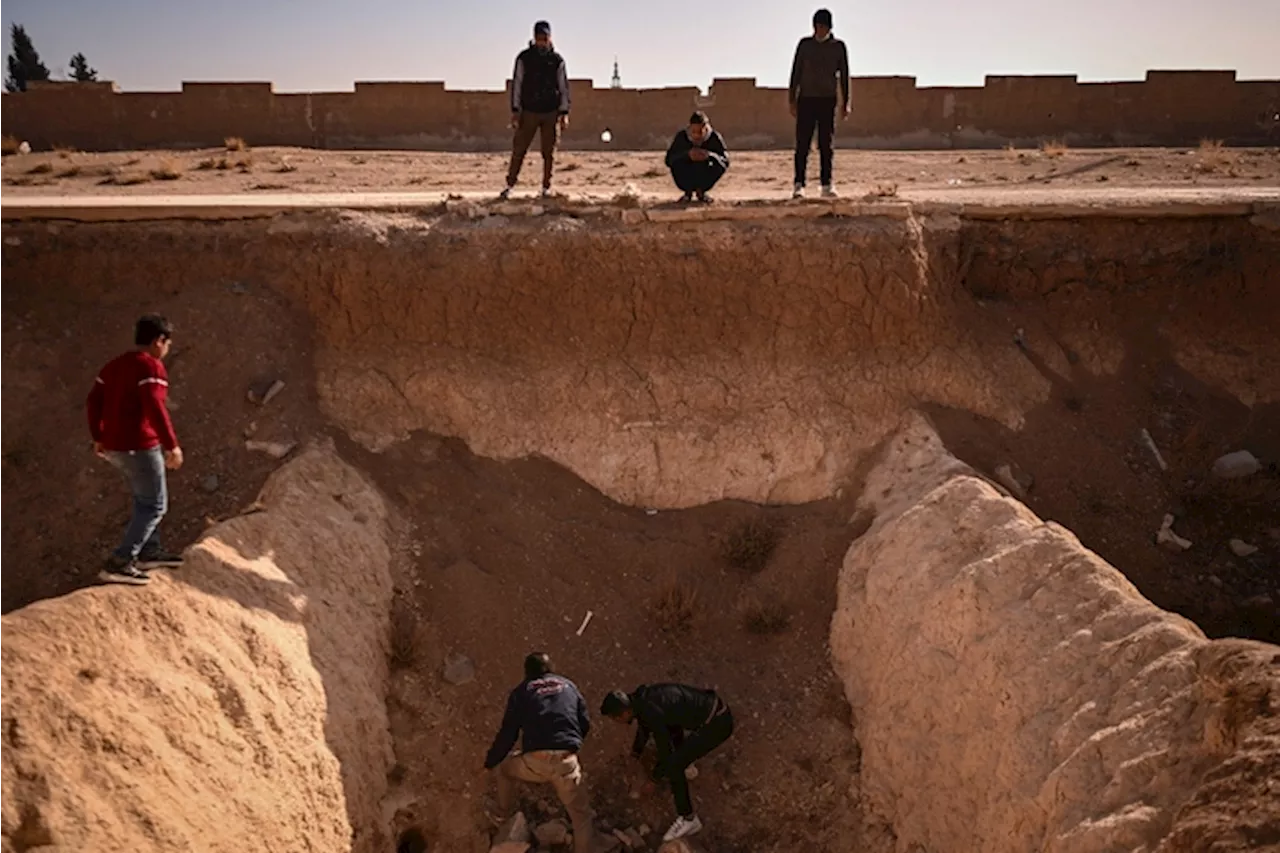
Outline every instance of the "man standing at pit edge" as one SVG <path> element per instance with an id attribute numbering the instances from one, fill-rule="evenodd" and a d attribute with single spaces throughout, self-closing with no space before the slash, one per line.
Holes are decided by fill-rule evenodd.
<path id="1" fill-rule="evenodd" d="M 110 556 L 98 579 L 108 582 L 145 585 L 150 579 L 146 569 L 179 567 L 183 557 L 163 551 L 156 531 L 167 510 L 168 496 L 165 468 L 178 469 L 184 460 L 166 405 L 168 378 L 163 362 L 171 347 L 173 330 L 167 319 L 158 315 L 145 315 L 135 325 L 135 348 L 111 361 L 100 372 L 87 398 L 87 416 L 95 453 L 115 466 L 128 480 L 133 496 L 132 516 L 119 547 Z"/>
<path id="2" fill-rule="evenodd" d="M 823 197 L 833 197 L 837 195 L 833 185 L 833 141 L 836 110 L 839 102 L 843 104 L 843 118 L 848 119 L 851 110 L 848 54 L 844 42 L 832 35 L 832 13 L 826 9 L 819 9 L 813 16 L 814 35 L 801 40 L 797 46 L 790 77 L 789 93 L 790 111 L 796 122 L 795 172 L 793 198 L 802 198 L 804 194 L 808 157 L 816 126 L 820 158 L 820 174 Z"/>
<path id="3" fill-rule="evenodd" d="M 553 49 L 550 23 L 539 20 L 534 26 L 534 41 L 516 57 L 511 87 L 511 125 L 514 130 L 512 157 L 505 187 L 499 198 L 508 198 L 518 179 L 524 159 L 535 134 L 539 134 L 543 167 L 542 197 L 549 197 L 553 171 L 554 151 L 560 134 L 568 126 L 570 107 L 570 88 L 564 59 Z"/>

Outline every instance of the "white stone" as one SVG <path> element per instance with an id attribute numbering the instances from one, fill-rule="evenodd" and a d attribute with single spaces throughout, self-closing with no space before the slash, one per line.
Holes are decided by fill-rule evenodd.
<path id="1" fill-rule="evenodd" d="M 1261 464 L 1257 458 L 1250 452 L 1245 449 L 1220 456 L 1212 465 L 1212 474 L 1216 477 L 1223 479 L 1235 479 L 1249 476 L 1260 470 Z"/>

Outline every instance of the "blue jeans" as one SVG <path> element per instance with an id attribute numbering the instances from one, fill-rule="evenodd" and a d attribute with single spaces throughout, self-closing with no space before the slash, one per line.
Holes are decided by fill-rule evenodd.
<path id="1" fill-rule="evenodd" d="M 147 450 L 123 452 L 112 451 L 106 454 L 107 460 L 123 473 L 129 482 L 133 498 L 132 516 L 120 546 L 114 552 L 115 557 L 128 561 L 136 559 L 141 553 L 157 551 L 161 548 L 156 529 L 167 510 L 167 486 L 163 452 L 160 447 Z"/>

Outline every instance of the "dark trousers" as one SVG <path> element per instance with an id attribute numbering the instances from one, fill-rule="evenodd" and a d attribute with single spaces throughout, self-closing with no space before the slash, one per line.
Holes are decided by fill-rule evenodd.
<path id="1" fill-rule="evenodd" d="M 678 188 L 684 192 L 706 192 L 713 188 L 725 173 L 725 168 L 717 163 L 708 160 L 703 162 L 691 161 L 677 164 L 671 168 L 672 176 Z"/>
<path id="2" fill-rule="evenodd" d="M 517 181 L 526 155 L 535 135 L 540 134 L 541 153 L 543 161 L 543 188 L 549 188 L 551 184 L 555 149 L 558 139 L 559 130 L 557 113 L 534 113 L 525 111 L 520 113 L 518 124 L 514 131 L 512 156 L 507 179 L 507 186 L 515 186 Z"/>
<path id="3" fill-rule="evenodd" d="M 706 724 L 686 735 L 681 727 L 670 727 L 668 731 L 673 750 L 661 770 L 669 781 L 678 814 L 687 818 L 694 813 L 688 782 L 685 776 L 686 768 L 724 743 L 732 735 L 734 724 L 732 713 L 725 707 L 723 711 L 710 719 Z"/>
<path id="4" fill-rule="evenodd" d="M 823 187 L 832 183 L 833 158 L 833 141 L 837 101 L 835 97 L 821 98 L 810 98 L 800 97 L 797 102 L 795 166 L 795 183 L 803 187 L 806 183 L 807 163 L 815 129 L 817 130 L 820 159 L 820 177 Z"/>

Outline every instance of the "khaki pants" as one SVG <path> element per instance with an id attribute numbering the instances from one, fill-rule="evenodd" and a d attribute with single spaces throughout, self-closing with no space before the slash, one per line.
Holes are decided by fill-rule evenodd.
<path id="1" fill-rule="evenodd" d="M 572 826 L 575 853 L 590 853 L 594 838 L 593 815 L 588 791 L 576 754 L 564 751 L 540 751 L 512 754 L 497 767 L 497 792 L 498 806 L 505 817 L 511 814 L 515 804 L 515 782 L 551 784 L 568 812 Z"/>
<path id="2" fill-rule="evenodd" d="M 554 113 L 534 113 L 525 111 L 520 113 L 518 124 L 514 131 L 512 156 L 507 179 L 507 186 L 515 186 L 519 176 L 525 156 L 535 136 L 540 133 L 541 154 L 543 159 L 543 188 L 550 188 L 553 173 L 554 153 L 559 134 L 558 115 Z"/>

